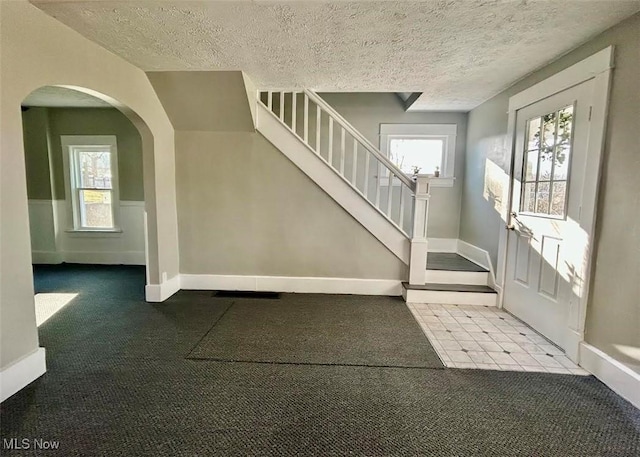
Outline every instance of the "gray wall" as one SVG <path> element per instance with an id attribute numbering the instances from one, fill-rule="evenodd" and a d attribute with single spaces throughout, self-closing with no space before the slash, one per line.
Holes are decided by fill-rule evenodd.
<path id="1" fill-rule="evenodd" d="M 457 124 L 455 168 L 455 174 L 456 178 L 453 187 L 432 188 L 429 213 L 428 234 L 429 238 L 458 238 L 459 230 L 461 197 L 463 184 L 467 123 L 467 114 L 456 112 L 405 112 L 401 101 L 394 93 L 322 93 L 320 96 L 375 145 L 379 147 L 380 139 L 380 124 Z"/>
<path id="2" fill-rule="evenodd" d="M 29 199 L 51 199 L 53 189 L 53 198 L 59 200 L 65 199 L 63 156 L 60 136 L 65 135 L 113 135 L 117 137 L 120 200 L 144 201 L 142 147 L 140 134 L 128 118 L 116 109 L 106 108 L 49 108 L 33 107 L 23 112 L 23 126 L 27 175 L 27 189 Z M 51 186 L 49 172 L 48 143 L 51 149 L 51 164 L 53 168 L 53 186 Z"/>
<path id="3" fill-rule="evenodd" d="M 460 235 L 463 240 L 489 251 L 492 261 L 496 266 L 499 232 L 503 224 L 496 208 L 504 207 L 506 199 L 506 153 L 507 113 L 509 97 L 610 45 L 615 45 L 615 67 L 612 86 L 596 228 L 595 262 L 592 279 L 591 293 L 587 313 L 586 341 L 622 361 L 639 367 L 638 353 L 640 346 L 640 238 L 640 150 L 638 133 L 640 129 L 640 14 L 636 14 L 563 57 L 531 75 L 470 112 Z M 633 357 L 626 347 L 636 352 Z"/>
<path id="4" fill-rule="evenodd" d="M 259 133 L 176 131 L 176 155 L 181 273 L 198 274 L 264 275 L 304 277 L 331 277 L 389 279 L 403 279 L 406 275 L 406 267 L 376 239 Z"/>

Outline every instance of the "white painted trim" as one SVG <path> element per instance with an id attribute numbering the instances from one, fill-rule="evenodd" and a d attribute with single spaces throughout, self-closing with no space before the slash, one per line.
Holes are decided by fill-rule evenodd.
<path id="1" fill-rule="evenodd" d="M 453 271 L 451 270 L 434 270 L 426 269 L 426 283 L 449 284 L 481 285 L 489 285 L 490 281 L 489 279 L 490 273 L 486 272 Z"/>
<path id="2" fill-rule="evenodd" d="M 441 177 L 450 179 L 450 181 L 441 181 L 433 187 L 452 187 L 455 174 L 455 161 L 457 128 L 457 124 L 380 124 L 380 131 L 379 150 L 387 157 L 389 157 L 389 143 L 392 138 L 425 138 L 438 139 L 442 140 L 444 144 L 444 148 L 441 167 Z M 427 172 L 430 170 L 423 170 Z"/>
<path id="3" fill-rule="evenodd" d="M 518 110 L 543 99 L 574 86 L 594 77 L 600 73 L 607 71 L 614 67 L 614 47 L 610 46 L 600 51 L 532 86 L 509 98 L 509 112 Z"/>
<path id="4" fill-rule="evenodd" d="M 457 251 L 458 239 L 442 238 L 428 238 L 428 252 L 453 253 Z"/>
<path id="5" fill-rule="evenodd" d="M 4 368 L 0 372 L 0 401 L 4 401 L 41 376 L 46 372 L 46 363 L 45 348 L 39 348 L 10 365 Z"/>
<path id="6" fill-rule="evenodd" d="M 120 200 L 119 205 L 122 207 L 138 207 L 145 208 L 145 201 L 124 200 Z"/>
<path id="7" fill-rule="evenodd" d="M 353 188 L 350 183 L 304 143 L 283 124 L 262 104 L 258 104 L 257 117 L 258 131 L 343 208 L 405 264 L 409 265 L 410 253 L 410 243 L 407 235 Z"/>
<path id="8" fill-rule="evenodd" d="M 64 257 L 62 252 L 44 251 L 32 251 L 32 264 L 59 264 L 64 262 Z"/>
<path id="9" fill-rule="evenodd" d="M 637 408 L 640 408 L 640 375 L 628 367 L 597 348 L 584 342 L 580 343 L 580 365 L 600 380 L 615 392 L 631 403 Z"/>
<path id="10" fill-rule="evenodd" d="M 586 319 L 586 313 L 590 292 L 591 269 L 594 253 L 594 230 L 596 218 L 598 190 L 605 139 L 611 80 L 611 72 L 614 67 L 614 45 L 608 47 L 509 98 L 508 127 L 508 156 L 510 180 L 508 195 L 507 214 L 502 215 L 505 225 L 500 229 L 499 238 L 497 273 L 494 287 L 499 293 L 498 307 L 504 307 L 504 285 L 506 273 L 508 252 L 507 246 L 510 220 L 509 214 L 513 204 L 513 184 L 516 131 L 516 115 L 518 110 L 589 80 L 594 78 L 592 109 L 587 150 L 587 169 L 596 170 L 597 175 L 584 180 L 583 191 L 583 203 L 580 225 L 586 232 L 588 237 L 588 252 L 585 268 L 584 292 L 581 297 L 577 314 L 577 322 L 570 323 L 567 331 L 570 335 L 569 342 L 571 347 L 565 348 L 568 354 L 576 355 L 578 343 L 575 335 L 583 336 Z"/>
<path id="11" fill-rule="evenodd" d="M 487 284 L 488 285 L 496 290 L 501 289 L 497 284 L 495 275 L 495 271 L 488 251 L 466 242 L 462 240 L 457 240 L 457 253 L 463 257 L 481 266 L 489 271 L 489 276 Z"/>
<path id="12" fill-rule="evenodd" d="M 163 302 L 181 289 L 181 278 L 179 274 L 170 279 L 160 284 L 147 284 L 145 287 L 145 300 L 148 302 Z"/>
<path id="13" fill-rule="evenodd" d="M 72 179 L 72 165 L 75 171 L 75 158 L 72 160 L 71 156 L 75 156 L 75 148 L 97 146 L 109 146 L 111 160 L 112 182 L 111 194 L 113 202 L 112 207 L 112 214 L 114 229 L 119 229 L 120 225 L 120 213 L 118 159 L 117 137 L 114 135 L 61 135 L 60 138 L 63 155 L 63 166 L 67 209 L 70 210 L 67 214 L 67 219 L 65 222 L 67 230 L 77 230 L 82 229 L 79 225 L 80 211 L 80 207 L 77 199 L 76 188 L 74 187 L 76 178 Z"/>
<path id="14" fill-rule="evenodd" d="M 58 264 L 63 262 L 72 263 L 110 265 L 145 265 L 145 251 L 117 251 L 113 252 L 99 251 L 32 251 L 32 262 L 35 264 Z"/>
<path id="15" fill-rule="evenodd" d="M 231 275 L 215 275 L 181 274 L 181 288 L 187 290 L 225 290 L 275 292 L 312 293 L 371 295 L 378 295 L 399 296 L 401 292 L 401 280 L 342 278 L 314 277 L 257 276 Z"/>
<path id="16" fill-rule="evenodd" d="M 493 293 L 470 292 L 454 291 L 421 290 L 413 289 L 406 289 L 402 287 L 402 295 L 407 303 L 424 303 L 447 304 L 469 305 L 478 306 L 496 306 L 497 295 Z"/>
<path id="17" fill-rule="evenodd" d="M 60 253 L 62 254 L 65 262 L 72 263 L 100 264 L 113 265 L 121 264 L 128 265 L 145 265 L 145 255 L 144 251 L 129 251 L 111 252 L 65 251 Z"/>

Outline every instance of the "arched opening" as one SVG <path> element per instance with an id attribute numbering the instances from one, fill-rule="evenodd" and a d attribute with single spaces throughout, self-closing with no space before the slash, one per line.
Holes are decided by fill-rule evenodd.
<path id="1" fill-rule="evenodd" d="M 150 283 L 149 233 L 145 208 L 147 199 L 146 182 L 153 182 L 153 167 L 148 167 L 150 160 L 144 156 L 153 153 L 153 139 L 147 126 L 135 113 L 111 98 L 90 90 L 66 86 L 44 86 L 31 92 L 21 103 L 29 221 L 34 282 L 36 321 L 38 326 L 75 299 L 81 287 L 99 287 L 103 277 L 117 275 L 143 296 L 144 286 Z"/>

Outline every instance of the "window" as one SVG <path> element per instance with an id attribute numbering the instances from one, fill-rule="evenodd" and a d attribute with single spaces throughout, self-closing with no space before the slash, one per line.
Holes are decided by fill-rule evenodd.
<path id="1" fill-rule="evenodd" d="M 111 136 L 85 137 L 75 136 L 64 136 L 61 141 L 65 154 L 65 180 L 67 184 L 67 198 L 72 210 L 72 226 L 74 231 L 118 231 L 117 222 L 118 187 L 117 174 L 117 150 L 115 137 Z"/>
<path id="2" fill-rule="evenodd" d="M 381 124 L 380 133 L 381 133 L 380 148 L 383 153 L 406 174 L 410 176 L 416 174 L 439 175 L 431 184 L 435 186 L 449 187 L 453 185 L 454 175 L 456 124 Z"/>
<path id="3" fill-rule="evenodd" d="M 523 175 L 523 181 L 520 210 L 524 213 L 561 218 L 565 218 L 572 140 L 573 106 L 568 106 L 540 117 L 529 119 L 526 126 L 527 137 Z"/>

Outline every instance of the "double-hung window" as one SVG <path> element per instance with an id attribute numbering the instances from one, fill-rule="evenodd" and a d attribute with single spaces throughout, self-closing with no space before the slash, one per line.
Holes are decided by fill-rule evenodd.
<path id="1" fill-rule="evenodd" d="M 448 187 L 453 185 L 454 175 L 455 146 L 457 126 L 453 124 L 380 124 L 380 149 L 397 166 L 407 175 L 421 174 L 432 175 L 438 178 L 433 181 L 431 185 Z"/>
<path id="2" fill-rule="evenodd" d="M 119 197 L 118 192 L 117 165 L 117 146 L 115 136 L 97 136 L 93 137 L 77 136 L 62 136 L 62 143 L 63 151 L 65 158 L 65 173 L 67 188 L 67 198 L 71 206 L 72 220 L 73 231 L 119 231 L 117 222 Z"/>

